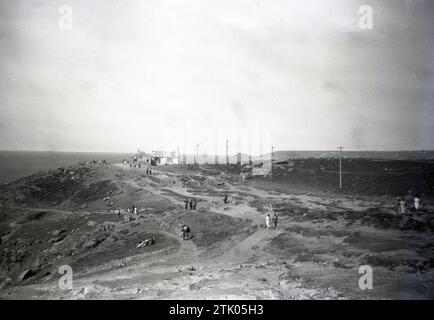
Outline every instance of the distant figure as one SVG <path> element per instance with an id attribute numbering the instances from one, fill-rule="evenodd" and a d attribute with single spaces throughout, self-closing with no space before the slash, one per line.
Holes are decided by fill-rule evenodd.
<path id="1" fill-rule="evenodd" d="M 195 198 L 193 201 L 193 210 L 196 210 L 197 205 L 197 201 Z"/>
<path id="2" fill-rule="evenodd" d="M 420 205 L 420 198 L 417 196 L 415 196 L 414 199 L 414 207 L 417 213 L 419 211 Z"/>
<path id="3" fill-rule="evenodd" d="M 412 204 L 414 200 L 413 196 L 412 195 L 410 191 L 403 199 L 405 201 L 407 209 L 408 208 L 412 205 Z"/>
<path id="4" fill-rule="evenodd" d="M 270 221 L 271 219 L 269 214 L 266 215 L 266 221 L 265 219 L 266 224 L 266 228 L 269 229 L 270 227 Z"/>
<path id="5" fill-rule="evenodd" d="M 273 214 L 273 219 L 274 229 L 277 229 L 278 219 L 278 217 L 276 213 Z"/>
<path id="6" fill-rule="evenodd" d="M 224 204 L 228 204 L 228 195 L 225 195 L 223 199 L 224 203 Z"/>
<path id="7" fill-rule="evenodd" d="M 189 209 L 192 210 L 193 208 L 193 200 L 190 200 L 189 203 Z"/>
<path id="8" fill-rule="evenodd" d="M 190 237 L 190 228 L 188 226 L 184 225 L 182 225 L 181 228 L 181 239 L 184 240 L 189 239 Z"/>
<path id="9" fill-rule="evenodd" d="M 407 210 L 407 206 L 405 201 L 402 199 L 400 199 L 399 204 L 399 213 L 402 214 L 406 214 Z"/>
<path id="10" fill-rule="evenodd" d="M 134 206 L 133 209 L 133 214 L 137 215 L 137 207 Z"/>
<path id="11" fill-rule="evenodd" d="M 395 207 L 397 216 L 398 215 L 400 214 L 400 201 L 403 200 L 399 197 L 397 197 Z"/>
<path id="12" fill-rule="evenodd" d="M 185 210 L 189 209 L 188 208 L 189 202 L 186 198 L 184 201 L 185 205 Z"/>
<path id="13" fill-rule="evenodd" d="M 122 210 L 118 209 L 118 213 L 117 214 L 120 219 L 121 216 L 121 211 Z"/>

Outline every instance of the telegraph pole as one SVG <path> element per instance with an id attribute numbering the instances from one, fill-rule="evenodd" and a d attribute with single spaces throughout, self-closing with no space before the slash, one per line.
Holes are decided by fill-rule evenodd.
<path id="1" fill-rule="evenodd" d="M 197 162 L 196 163 L 200 162 L 199 161 L 199 144 L 197 144 L 196 148 L 196 152 L 197 156 L 196 159 Z"/>
<path id="2" fill-rule="evenodd" d="M 181 164 L 181 158 L 179 146 L 177 148 L 178 160 L 178 164 Z"/>
<path id="3" fill-rule="evenodd" d="M 251 138 L 251 133 L 249 133 L 249 165 L 252 165 L 252 153 Z"/>
<path id="4" fill-rule="evenodd" d="M 229 164 L 229 160 L 228 149 L 229 148 L 228 143 L 229 143 L 227 139 L 226 141 L 226 162 L 227 166 Z"/>
<path id="5" fill-rule="evenodd" d="M 270 169 L 270 180 L 272 176 L 273 162 L 274 150 L 274 146 L 271 146 L 271 154 Z"/>
<path id="6" fill-rule="evenodd" d="M 339 165 L 339 188 L 342 189 L 342 153 L 343 147 L 341 146 L 337 148 L 340 150 Z"/>

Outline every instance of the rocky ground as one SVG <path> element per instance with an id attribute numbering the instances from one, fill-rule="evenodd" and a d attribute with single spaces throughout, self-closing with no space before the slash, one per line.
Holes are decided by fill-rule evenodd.
<path id="1" fill-rule="evenodd" d="M 315 299 L 434 299 L 433 238 L 434 220 L 432 198 L 433 164 L 429 162 L 377 162 L 365 160 L 355 161 L 344 172 L 345 192 L 336 188 L 336 160 L 298 159 L 277 164 L 271 176 L 242 178 L 250 168 L 232 165 L 168 166 L 155 168 L 152 175 L 146 175 L 146 168 L 132 169 L 128 166 L 103 164 L 81 165 L 40 173 L 0 187 L 0 264 L 0 297 L 6 299 Z M 395 196 L 405 196 L 408 191 L 423 193 L 424 210 L 397 217 L 395 210 Z M 359 289 L 360 265 L 370 265 L 373 269 L 373 290 Z M 73 289 L 61 289 L 58 284 L 61 265 L 70 265 L 73 271 Z M 274 212 L 280 217 L 277 230 L 265 229 L 265 214 Z M 180 241 L 180 224 L 187 224 L 192 230 L 193 239 Z M 183 201 L 187 198 L 198 200 L 197 210 L 185 210 Z M 126 211 L 129 206 L 137 206 L 137 214 Z M 229 195 L 229 204 L 223 204 L 224 194 Z M 137 246 L 150 238 L 148 245 Z"/>

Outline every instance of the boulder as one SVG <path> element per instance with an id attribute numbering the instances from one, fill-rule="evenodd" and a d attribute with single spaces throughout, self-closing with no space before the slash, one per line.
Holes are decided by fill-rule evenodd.
<path id="1" fill-rule="evenodd" d="M 61 229 L 59 230 L 54 230 L 52 233 L 53 236 L 57 236 L 62 234 L 66 232 L 68 230 L 66 229 Z"/>
<path id="2" fill-rule="evenodd" d="M 19 283 L 35 275 L 36 273 L 36 271 L 31 269 L 26 269 L 18 276 L 17 281 Z"/>

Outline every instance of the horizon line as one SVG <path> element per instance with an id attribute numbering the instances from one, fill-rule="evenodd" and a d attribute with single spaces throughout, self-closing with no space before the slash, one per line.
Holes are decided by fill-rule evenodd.
<path id="1" fill-rule="evenodd" d="M 101 153 L 124 154 L 136 154 L 137 151 L 90 151 L 58 150 L 33 150 L 29 149 L 25 150 L 12 150 L 8 149 L 2 150 L 0 148 L 0 152 L 36 152 L 59 153 Z M 345 149 L 344 147 L 343 152 L 394 152 L 434 152 L 434 149 L 412 149 L 414 150 L 407 149 L 385 150 L 378 150 L 368 149 L 364 150 L 350 149 Z M 289 149 L 275 150 L 274 153 L 283 152 L 339 152 L 339 149 Z M 213 153 L 203 154 L 203 153 L 198 155 L 199 157 L 208 156 L 215 156 L 216 154 Z M 260 154 L 251 154 L 251 156 L 261 156 L 271 154 L 271 152 Z M 240 152 L 228 154 L 230 156 L 235 156 Z M 186 153 L 186 155 L 190 155 L 194 156 L 196 153 Z M 219 156 L 225 157 L 225 154 L 217 154 L 218 157 Z M 249 155 L 249 154 L 241 151 L 241 154 Z M 181 151 L 180 156 L 185 155 Z"/>

